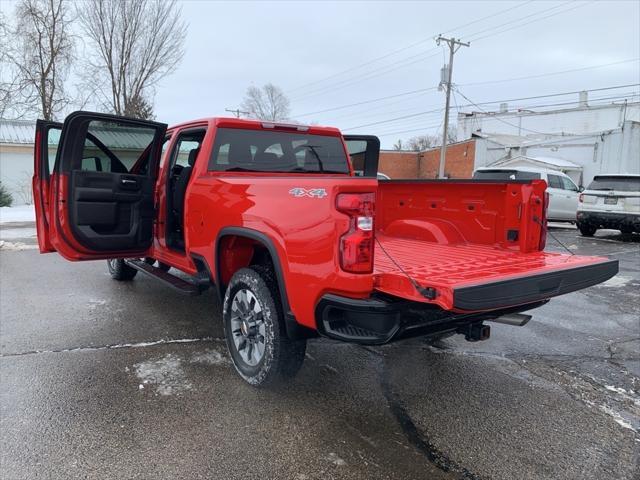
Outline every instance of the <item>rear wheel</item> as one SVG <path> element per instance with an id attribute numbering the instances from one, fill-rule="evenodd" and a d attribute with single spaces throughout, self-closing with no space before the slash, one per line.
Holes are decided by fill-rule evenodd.
<path id="1" fill-rule="evenodd" d="M 287 337 L 278 289 L 271 270 L 261 266 L 254 266 L 249 268 L 244 268 L 235 273 L 230 282 L 224 300 L 223 317 L 226 341 L 234 366 L 242 378 L 252 385 L 262 387 L 276 384 L 285 379 L 294 377 L 303 363 L 306 349 L 306 340 L 292 340 Z"/>
<path id="2" fill-rule="evenodd" d="M 578 228 L 582 236 L 588 237 L 592 237 L 595 233 L 597 229 L 593 225 L 578 224 Z"/>
<path id="3" fill-rule="evenodd" d="M 124 259 L 110 259 L 107 260 L 109 272 L 112 278 L 119 281 L 128 281 L 133 279 L 137 275 L 137 270 L 129 266 L 125 263 Z"/>

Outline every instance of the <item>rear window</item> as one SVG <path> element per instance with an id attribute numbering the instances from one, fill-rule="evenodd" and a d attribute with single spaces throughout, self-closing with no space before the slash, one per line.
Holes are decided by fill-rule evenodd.
<path id="1" fill-rule="evenodd" d="M 212 155 L 209 165 L 209 170 L 222 171 L 286 172 L 339 173 L 349 173 L 349 166 L 341 139 L 337 137 L 314 135 L 302 132 L 287 132 L 220 128 L 217 132 Z"/>
<path id="2" fill-rule="evenodd" d="M 610 190 L 633 192 L 640 192 L 640 178 L 636 177 L 612 177 L 596 176 L 588 187 L 589 190 L 597 190 L 612 191 Z"/>
<path id="3" fill-rule="evenodd" d="M 482 170 L 474 172 L 473 179 L 506 181 L 511 180 L 535 180 L 541 178 L 540 173 L 514 170 Z"/>

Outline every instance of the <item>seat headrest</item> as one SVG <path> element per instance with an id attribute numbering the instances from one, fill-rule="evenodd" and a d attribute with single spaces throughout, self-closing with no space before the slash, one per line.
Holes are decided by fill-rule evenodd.
<path id="1" fill-rule="evenodd" d="M 228 160 L 229 164 L 244 164 L 252 162 L 252 156 L 250 147 L 248 144 L 240 143 L 231 143 L 229 147 L 228 156 Z"/>
<path id="2" fill-rule="evenodd" d="M 200 150 L 200 147 L 190 150 L 188 158 L 188 165 L 192 167 L 194 166 L 196 160 Z"/>

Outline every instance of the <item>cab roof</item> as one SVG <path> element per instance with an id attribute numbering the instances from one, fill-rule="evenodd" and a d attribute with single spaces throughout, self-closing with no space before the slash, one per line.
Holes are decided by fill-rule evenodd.
<path id="1" fill-rule="evenodd" d="M 241 119 L 229 117 L 209 117 L 177 124 L 169 127 L 170 130 L 192 126 L 201 125 L 205 123 L 214 127 L 259 130 L 274 130 L 327 135 L 334 136 L 341 136 L 340 130 L 334 127 L 313 125 L 313 126 L 284 121 L 267 121 L 251 119 Z"/>

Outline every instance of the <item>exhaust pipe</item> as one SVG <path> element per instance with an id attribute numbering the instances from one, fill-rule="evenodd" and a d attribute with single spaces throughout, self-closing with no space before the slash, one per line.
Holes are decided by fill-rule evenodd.
<path id="1" fill-rule="evenodd" d="M 507 314 L 493 319 L 488 319 L 487 321 L 509 325 L 514 326 L 523 326 L 527 324 L 531 319 L 532 315 L 516 313 L 511 314 Z"/>

